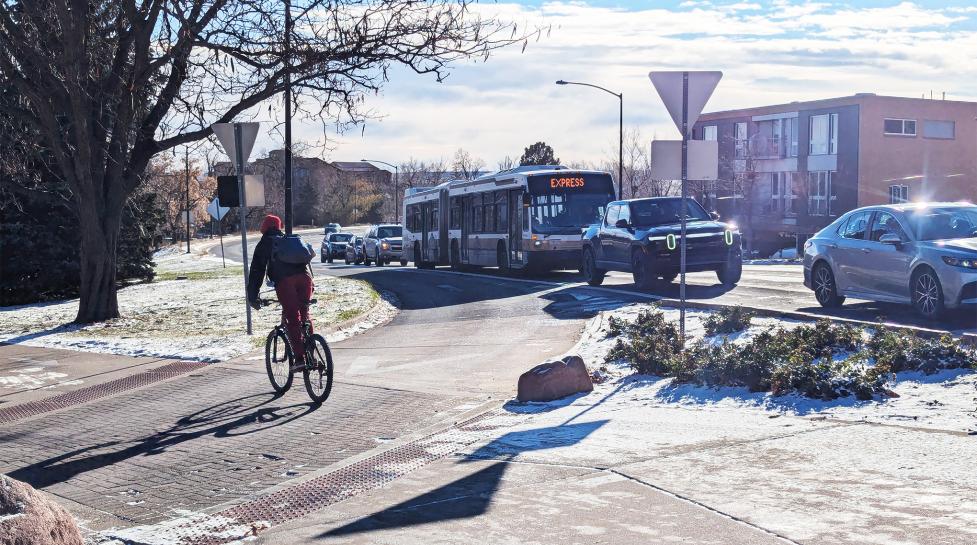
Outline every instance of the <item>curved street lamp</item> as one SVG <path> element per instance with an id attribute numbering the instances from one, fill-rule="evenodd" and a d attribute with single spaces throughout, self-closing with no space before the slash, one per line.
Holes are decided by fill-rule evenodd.
<path id="1" fill-rule="evenodd" d="M 558 85 L 577 85 L 595 88 L 603 91 L 615 96 L 619 99 L 619 166 L 618 189 L 618 199 L 623 199 L 623 93 L 616 93 L 605 88 L 593 84 L 578 82 L 573 82 L 561 80 L 554 82 Z"/>
<path id="2" fill-rule="evenodd" d="M 399 170 L 398 166 L 384 161 L 369 159 L 361 159 L 362 162 L 366 162 L 379 163 L 391 167 L 395 170 L 395 175 L 394 179 L 395 185 L 395 190 L 394 194 L 395 198 L 395 223 L 399 223 Z"/>

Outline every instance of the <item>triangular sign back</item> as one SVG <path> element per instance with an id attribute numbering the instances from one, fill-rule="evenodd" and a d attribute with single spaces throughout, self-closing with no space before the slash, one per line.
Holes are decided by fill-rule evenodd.
<path id="1" fill-rule="evenodd" d="M 687 124 L 688 128 L 692 128 L 722 77 L 722 71 L 689 71 Z M 649 77 L 662 99 L 680 133 L 682 129 L 682 104 L 683 82 L 683 71 L 654 71 L 649 73 Z"/>
<path id="2" fill-rule="evenodd" d="M 234 123 L 217 123 L 212 125 L 213 131 L 230 159 L 235 162 Z M 242 162 L 246 163 L 253 149 L 259 129 L 260 124 L 256 122 L 235 123 L 241 125 L 241 132 Z"/>

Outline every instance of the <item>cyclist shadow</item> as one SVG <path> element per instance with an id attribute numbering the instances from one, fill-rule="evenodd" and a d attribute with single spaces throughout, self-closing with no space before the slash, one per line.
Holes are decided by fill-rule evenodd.
<path id="1" fill-rule="evenodd" d="M 283 406 L 268 406 L 282 396 L 269 394 L 254 394 L 219 403 L 181 418 L 168 428 L 133 441 L 109 441 L 76 449 L 6 473 L 9 477 L 29 483 L 36 488 L 42 488 L 66 481 L 80 474 L 104 468 L 135 457 L 157 455 L 184 443 L 208 436 L 215 438 L 239 437 L 264 432 L 287 424 L 315 412 L 319 406 L 311 402 L 299 403 Z"/>

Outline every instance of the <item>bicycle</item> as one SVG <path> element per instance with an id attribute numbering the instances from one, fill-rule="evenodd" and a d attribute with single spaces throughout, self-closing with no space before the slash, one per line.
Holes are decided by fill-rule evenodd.
<path id="1" fill-rule="evenodd" d="M 307 393 L 316 404 L 321 404 L 330 396 L 333 380 L 333 362 L 331 352 L 325 338 L 318 334 L 312 334 L 310 321 L 302 320 L 302 335 L 305 357 L 305 366 L 303 370 L 303 377 Z M 265 359 L 268 376 L 273 388 L 278 396 L 290 390 L 294 376 L 292 370 L 293 354 L 288 338 L 284 319 L 268 333 L 265 345 Z M 274 300 L 259 300 L 265 306 L 278 302 Z M 310 299 L 309 304 L 315 304 L 317 299 Z"/>

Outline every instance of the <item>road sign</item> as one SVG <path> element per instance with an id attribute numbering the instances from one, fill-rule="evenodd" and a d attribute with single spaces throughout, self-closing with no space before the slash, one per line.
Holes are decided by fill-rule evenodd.
<path id="1" fill-rule="evenodd" d="M 236 207 L 240 206 L 240 194 L 237 176 L 218 176 L 218 186 L 217 197 L 224 207 Z M 247 202 L 245 206 L 254 207 L 261 207 L 266 206 L 264 186 L 264 179 L 263 175 L 244 175 L 246 195 Z"/>
<path id="2" fill-rule="evenodd" d="M 682 140 L 654 140 L 651 146 L 651 178 L 661 180 L 682 180 Z M 709 181 L 718 179 L 718 141 L 688 140 L 688 153 L 687 180 Z"/>
<path id="3" fill-rule="evenodd" d="M 235 149 L 234 128 L 235 124 L 241 127 L 241 161 L 246 162 L 249 157 L 254 145 L 259 129 L 260 124 L 256 122 L 249 123 L 219 123 L 212 125 L 213 132 L 217 137 L 225 152 L 230 158 L 235 159 Z"/>
<path id="4" fill-rule="evenodd" d="M 687 72 L 679 71 L 655 71 L 648 73 L 651 81 L 658 92 L 678 129 L 682 131 L 683 75 Z M 688 71 L 688 88 L 687 127 L 693 126 L 723 75 L 721 71 Z"/>
<path id="5" fill-rule="evenodd" d="M 228 213 L 231 207 L 221 206 L 218 198 L 215 198 L 208 204 L 207 209 L 208 213 L 215 219 L 219 221 Z"/>

